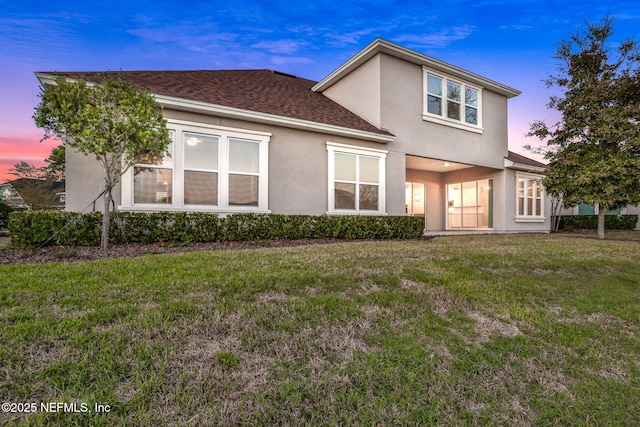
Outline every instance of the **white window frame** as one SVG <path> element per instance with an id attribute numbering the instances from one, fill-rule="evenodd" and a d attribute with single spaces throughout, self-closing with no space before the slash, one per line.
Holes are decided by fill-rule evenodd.
<path id="1" fill-rule="evenodd" d="M 534 174 L 516 173 L 515 188 L 515 222 L 544 222 L 546 218 L 545 215 L 545 201 L 546 195 L 544 187 L 542 184 L 543 175 Z M 527 190 L 529 181 L 534 181 L 532 204 L 533 214 L 528 213 L 528 201 Z M 519 213 L 519 186 L 520 180 L 524 180 L 524 201 L 523 205 L 524 213 Z M 536 192 L 538 185 L 541 189 L 540 206 L 540 215 L 535 215 L 537 201 Z"/>
<path id="2" fill-rule="evenodd" d="M 495 205 L 494 196 L 495 198 L 494 178 L 490 177 L 480 179 L 458 182 L 452 182 L 444 184 L 445 202 L 445 229 L 454 231 L 463 230 L 475 230 L 490 231 L 494 230 L 495 224 Z M 493 204 L 487 206 L 487 213 L 489 217 L 487 222 L 491 222 L 491 227 L 477 227 L 479 215 L 477 203 L 475 215 L 476 227 L 452 227 L 450 224 L 450 215 L 449 208 L 454 206 L 449 205 L 451 201 L 449 198 L 449 187 L 452 185 L 460 185 L 461 192 L 464 184 L 475 183 L 475 188 L 476 204 L 479 200 L 480 188 L 480 181 L 483 181 L 486 180 L 490 182 L 489 186 L 491 193 L 489 200 L 494 202 Z M 462 203 L 461 208 L 464 208 L 464 199 L 462 199 Z M 460 214 L 464 215 L 464 211 Z"/>
<path id="3" fill-rule="evenodd" d="M 371 148 L 355 146 L 331 142 L 327 142 L 326 146 L 328 153 L 328 214 L 341 214 L 372 215 L 386 215 L 386 165 L 386 156 L 389 151 Z M 358 179 L 354 182 L 356 186 L 356 209 L 335 209 L 335 154 L 349 154 L 358 156 L 356 164 L 359 169 L 359 156 L 378 158 L 378 169 L 379 178 L 378 187 L 378 210 L 360 210 L 358 205 L 359 201 L 358 192 L 360 183 Z M 361 183 L 367 184 L 365 181 Z"/>
<path id="4" fill-rule="evenodd" d="M 269 144 L 272 133 L 259 131 L 211 125 L 190 121 L 167 119 L 167 127 L 174 131 L 173 150 L 173 192 L 171 204 L 135 204 L 133 198 L 134 189 L 133 166 L 122 176 L 122 185 L 121 210 L 140 211 L 191 211 L 221 213 L 238 213 L 242 212 L 263 213 L 270 213 L 268 202 L 268 166 Z M 218 193 L 218 206 L 200 205 L 184 205 L 184 133 L 193 133 L 208 136 L 215 136 L 219 138 Z M 232 172 L 229 168 L 229 139 L 239 139 L 259 143 L 259 163 L 258 182 L 258 206 L 247 206 L 229 205 L 229 176 Z"/>
<path id="5" fill-rule="evenodd" d="M 483 88 L 478 85 L 468 83 L 461 79 L 455 78 L 441 72 L 432 70 L 423 66 L 423 120 L 473 132 L 482 134 L 484 130 L 482 126 L 482 110 Z M 442 95 L 438 95 L 442 103 L 441 107 L 442 115 L 433 114 L 428 111 L 428 75 L 440 78 L 442 83 L 441 91 Z M 460 100 L 455 102 L 459 105 L 460 111 L 460 120 L 452 119 L 448 117 L 447 110 L 447 104 L 448 100 L 447 93 L 447 83 L 450 82 L 460 85 L 461 89 Z M 477 109 L 477 124 L 472 124 L 465 121 L 467 106 Z M 472 89 L 477 91 L 477 99 L 478 103 L 477 107 L 472 106 L 467 103 L 466 96 L 466 89 Z"/>
<path id="6" fill-rule="evenodd" d="M 187 207 L 190 209 L 195 207 L 195 209 L 220 207 L 220 185 L 221 171 L 220 165 L 221 161 L 220 148 L 222 144 L 220 136 L 198 132 L 192 132 L 184 129 L 181 133 L 181 143 L 180 148 L 182 156 L 182 161 L 181 186 L 181 190 L 183 206 Z M 196 172 L 201 172 L 210 173 L 214 172 L 217 174 L 218 188 L 218 205 L 200 205 L 191 203 L 187 205 L 184 201 L 185 171 Z M 217 154 L 218 158 L 218 163 L 215 168 L 196 168 L 187 166 L 184 158 L 186 138 L 186 134 L 194 135 L 195 136 L 216 137 L 217 139 L 218 150 Z"/>
<path id="7" fill-rule="evenodd" d="M 125 176 L 131 172 L 131 204 L 133 204 L 135 199 L 134 194 L 134 176 L 135 168 L 139 167 L 142 168 L 166 170 L 171 170 L 171 194 L 169 195 L 172 203 L 160 203 L 146 204 L 146 205 L 155 207 L 158 209 L 171 206 L 175 196 L 175 146 L 176 132 L 174 128 L 169 128 L 170 146 L 168 157 L 171 159 L 167 164 L 163 158 L 162 164 L 153 164 L 137 163 L 130 167 L 126 174 L 123 177 L 123 181 L 129 177 Z"/>

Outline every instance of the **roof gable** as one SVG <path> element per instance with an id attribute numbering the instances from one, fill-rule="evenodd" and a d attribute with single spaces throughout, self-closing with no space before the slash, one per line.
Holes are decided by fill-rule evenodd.
<path id="1" fill-rule="evenodd" d="M 502 95 L 510 98 L 519 95 L 520 91 L 458 67 L 385 40 L 378 38 L 371 43 L 352 57 L 313 87 L 314 91 L 322 92 L 330 87 L 336 82 L 378 54 L 383 53 L 419 65 L 443 72 L 447 74 L 470 82 Z"/>

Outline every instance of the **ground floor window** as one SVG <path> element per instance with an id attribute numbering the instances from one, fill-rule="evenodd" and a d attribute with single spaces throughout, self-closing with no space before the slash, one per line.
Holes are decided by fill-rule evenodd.
<path id="1" fill-rule="evenodd" d="M 447 186 L 447 224 L 449 229 L 488 229 L 493 228 L 493 179 L 485 179 L 483 180 L 471 181 L 449 184 Z"/>
<path id="2" fill-rule="evenodd" d="M 516 197 L 516 221 L 544 221 L 544 204 L 542 178 L 540 175 L 519 174 L 516 175 L 517 182 Z"/>
<path id="3" fill-rule="evenodd" d="M 171 142 L 168 155 L 161 158 L 140 157 L 135 165 L 123 177 L 122 203 L 124 208 L 151 210 L 158 209 L 177 209 L 226 212 L 241 211 L 268 211 L 268 153 L 269 133 L 172 120 L 168 120 Z"/>
<path id="4" fill-rule="evenodd" d="M 385 213 L 385 161 L 387 151 L 327 142 L 328 158 L 328 174 L 329 178 L 328 209 L 329 213 L 367 213 L 376 214 Z"/>
<path id="5" fill-rule="evenodd" d="M 174 148 L 175 132 L 170 129 L 169 134 L 170 143 L 167 149 L 167 154 L 162 157 L 140 156 L 137 160 L 137 164 L 133 168 L 133 202 L 139 204 L 158 204 L 160 205 L 172 203 L 173 190 Z"/>

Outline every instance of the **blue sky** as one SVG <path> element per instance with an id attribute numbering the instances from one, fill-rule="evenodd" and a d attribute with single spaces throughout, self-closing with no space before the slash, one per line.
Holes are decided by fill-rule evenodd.
<path id="1" fill-rule="evenodd" d="M 604 2 L 600 0 L 568 1 L 523 0 L 431 1 L 395 1 L 391 0 L 345 1 L 326 0 L 309 2 L 235 0 L 231 1 L 124 1 L 96 2 L 0 1 L 0 151 L 0 183 L 9 178 L 8 169 L 20 160 L 41 164 L 56 142 L 39 142 L 43 132 L 34 126 L 31 117 L 38 100 L 39 85 L 33 71 L 91 71 L 153 69 L 274 69 L 318 81 L 378 36 L 521 90 L 523 94 L 510 101 L 509 134 L 511 149 L 522 153 L 521 145 L 537 142 L 524 136 L 531 122 L 537 119 L 554 120 L 554 114 L 545 108 L 551 92 L 542 81 L 555 70 L 556 61 L 552 57 L 557 43 L 584 26 L 585 21 L 596 22 L 609 13 L 615 18 L 615 41 L 638 35 L 640 31 L 640 2 L 624 0 Z"/>

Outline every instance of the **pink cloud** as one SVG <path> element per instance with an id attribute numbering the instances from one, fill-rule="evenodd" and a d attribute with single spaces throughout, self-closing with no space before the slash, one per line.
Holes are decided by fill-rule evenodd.
<path id="1" fill-rule="evenodd" d="M 52 139 L 40 142 L 43 134 L 40 130 L 30 130 L 18 135 L 0 135 L 0 184 L 16 177 L 8 172 L 16 162 L 24 161 L 33 164 L 37 166 L 41 166 L 45 164 L 44 160 L 49 156 L 51 149 L 60 144 L 60 141 Z"/>

